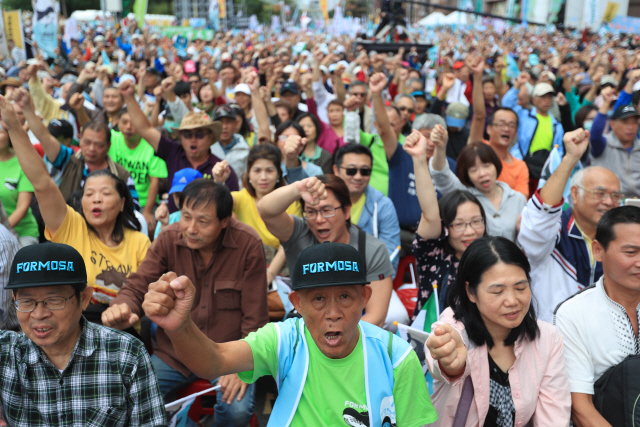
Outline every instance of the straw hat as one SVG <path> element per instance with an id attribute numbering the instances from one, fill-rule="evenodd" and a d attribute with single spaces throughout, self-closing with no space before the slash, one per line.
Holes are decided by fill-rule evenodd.
<path id="1" fill-rule="evenodd" d="M 211 130 L 213 134 L 212 142 L 217 142 L 221 134 L 222 126 L 221 122 L 214 122 L 205 112 L 188 112 L 181 121 L 180 127 L 170 127 L 175 131 L 190 130 L 204 128 Z"/>

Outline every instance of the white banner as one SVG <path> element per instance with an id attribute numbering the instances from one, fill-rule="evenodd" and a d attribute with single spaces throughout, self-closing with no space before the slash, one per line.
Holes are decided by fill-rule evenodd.
<path id="1" fill-rule="evenodd" d="M 4 25 L 4 18 L 2 14 L 2 10 L 0 8 L 0 55 L 4 56 L 6 58 L 10 57 L 10 53 L 8 48 L 6 35 Z"/>

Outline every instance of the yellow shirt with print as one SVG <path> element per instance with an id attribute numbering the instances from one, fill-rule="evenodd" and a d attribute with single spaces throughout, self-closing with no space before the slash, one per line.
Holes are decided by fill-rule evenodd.
<path id="1" fill-rule="evenodd" d="M 84 258 L 87 274 L 88 284 L 94 288 L 92 303 L 100 303 L 109 304 L 125 283 L 127 277 L 131 272 L 135 272 L 146 256 L 150 243 L 149 238 L 142 233 L 128 228 L 124 228 L 124 236 L 120 244 L 116 247 L 110 247 L 104 244 L 98 237 L 95 232 L 89 230 L 87 223 L 84 218 L 68 205 L 64 221 L 53 236 L 49 229 L 45 227 L 45 237 L 52 242 L 66 244 L 76 249 Z"/>

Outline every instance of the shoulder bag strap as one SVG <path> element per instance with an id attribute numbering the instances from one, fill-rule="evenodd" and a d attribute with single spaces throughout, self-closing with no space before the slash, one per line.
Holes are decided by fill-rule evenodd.
<path id="1" fill-rule="evenodd" d="M 362 230 L 363 229 L 358 228 L 358 251 L 360 254 L 362 258 L 364 263 L 365 271 L 367 271 L 366 247 L 366 235 L 367 233 Z"/>
<path id="2" fill-rule="evenodd" d="M 465 380 L 460 398 L 453 423 L 451 427 L 464 427 L 466 423 L 474 395 L 473 383 L 470 374 Z"/>

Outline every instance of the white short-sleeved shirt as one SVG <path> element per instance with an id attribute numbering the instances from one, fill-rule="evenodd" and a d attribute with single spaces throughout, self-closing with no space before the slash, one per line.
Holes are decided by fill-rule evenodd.
<path id="1" fill-rule="evenodd" d="M 635 334 L 630 320 L 624 308 L 609 298 L 604 289 L 603 276 L 593 285 L 585 288 L 559 305 L 554 314 L 554 323 L 563 336 L 570 391 L 594 395 L 594 384 L 609 368 L 618 364 L 630 355 L 640 354 L 640 344 Z M 640 320 L 640 304 L 635 312 Z"/>

